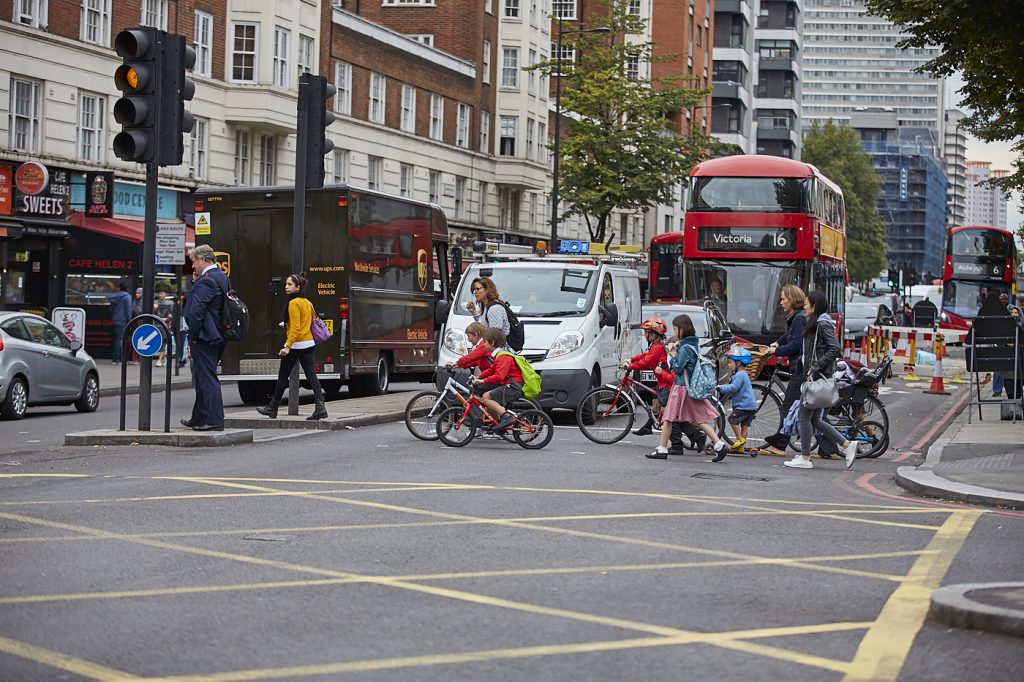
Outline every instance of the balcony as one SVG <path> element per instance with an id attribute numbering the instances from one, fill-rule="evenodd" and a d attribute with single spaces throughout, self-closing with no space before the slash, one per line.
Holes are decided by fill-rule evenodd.
<path id="1" fill-rule="evenodd" d="M 790 57 L 773 57 L 767 58 L 762 56 L 759 62 L 759 69 L 763 71 L 783 71 L 797 73 L 797 64 L 796 60 Z"/>
<path id="2" fill-rule="evenodd" d="M 751 11 L 749 3 L 745 0 L 718 0 L 713 7 L 716 14 L 720 13 L 741 14 L 749 16 Z"/>
<path id="3" fill-rule="evenodd" d="M 252 127 L 283 134 L 294 133 L 296 124 L 296 95 L 281 89 L 264 86 L 229 85 L 227 89 L 224 121 L 229 124 Z"/>

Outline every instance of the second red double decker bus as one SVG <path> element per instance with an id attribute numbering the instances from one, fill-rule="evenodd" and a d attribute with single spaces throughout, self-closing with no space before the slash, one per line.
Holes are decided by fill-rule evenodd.
<path id="1" fill-rule="evenodd" d="M 1007 294 L 1009 303 L 1015 303 L 1017 249 L 1012 231 L 1002 228 L 976 225 L 954 227 L 948 231 L 942 283 L 942 308 L 939 325 L 944 329 L 968 330 L 981 305 L 989 294 Z"/>
<path id="2" fill-rule="evenodd" d="M 781 288 L 792 283 L 807 291 L 821 290 L 827 297 L 840 324 L 845 301 L 846 267 L 845 205 L 841 189 L 811 165 L 779 157 L 753 155 L 724 157 L 700 163 L 691 172 L 688 203 L 683 232 L 658 235 L 650 242 L 650 299 L 715 303 L 724 313 L 734 334 L 759 344 L 776 340 L 785 330 L 785 316 L 779 305 Z"/>

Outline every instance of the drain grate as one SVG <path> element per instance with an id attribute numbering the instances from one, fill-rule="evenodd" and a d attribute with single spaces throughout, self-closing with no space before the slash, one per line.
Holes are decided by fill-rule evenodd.
<path id="1" fill-rule="evenodd" d="M 768 482 L 771 480 L 770 479 L 758 476 L 737 474 L 722 474 L 702 473 L 692 474 L 692 478 L 707 479 L 745 480 L 751 481 Z"/>

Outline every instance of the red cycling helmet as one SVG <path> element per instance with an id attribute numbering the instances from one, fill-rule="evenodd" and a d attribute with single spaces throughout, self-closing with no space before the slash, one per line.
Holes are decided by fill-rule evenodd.
<path id="1" fill-rule="evenodd" d="M 640 329 L 646 332 L 652 332 L 664 337 L 667 332 L 667 325 L 664 320 L 658 317 L 651 317 L 640 324 Z"/>

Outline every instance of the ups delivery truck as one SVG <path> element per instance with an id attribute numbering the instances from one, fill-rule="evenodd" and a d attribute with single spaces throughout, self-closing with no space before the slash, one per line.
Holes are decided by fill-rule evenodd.
<path id="1" fill-rule="evenodd" d="M 386 392 L 392 376 L 428 380 L 436 368 L 436 306 L 449 298 L 448 231 L 445 216 L 437 206 L 342 185 L 307 190 L 304 235 L 304 269 L 308 275 L 307 296 L 333 336 L 315 348 L 316 370 L 326 393 L 338 393 L 346 384 L 351 394 L 363 396 Z M 208 188 L 195 192 L 196 243 L 213 246 L 219 267 L 229 276 L 233 287 L 250 308 L 250 332 L 242 342 L 228 343 L 221 364 L 221 379 L 237 381 L 240 398 L 249 405 L 267 402 L 277 377 L 285 331 L 280 324 L 287 299 L 283 287 L 291 268 L 294 192 L 290 187 Z"/>

